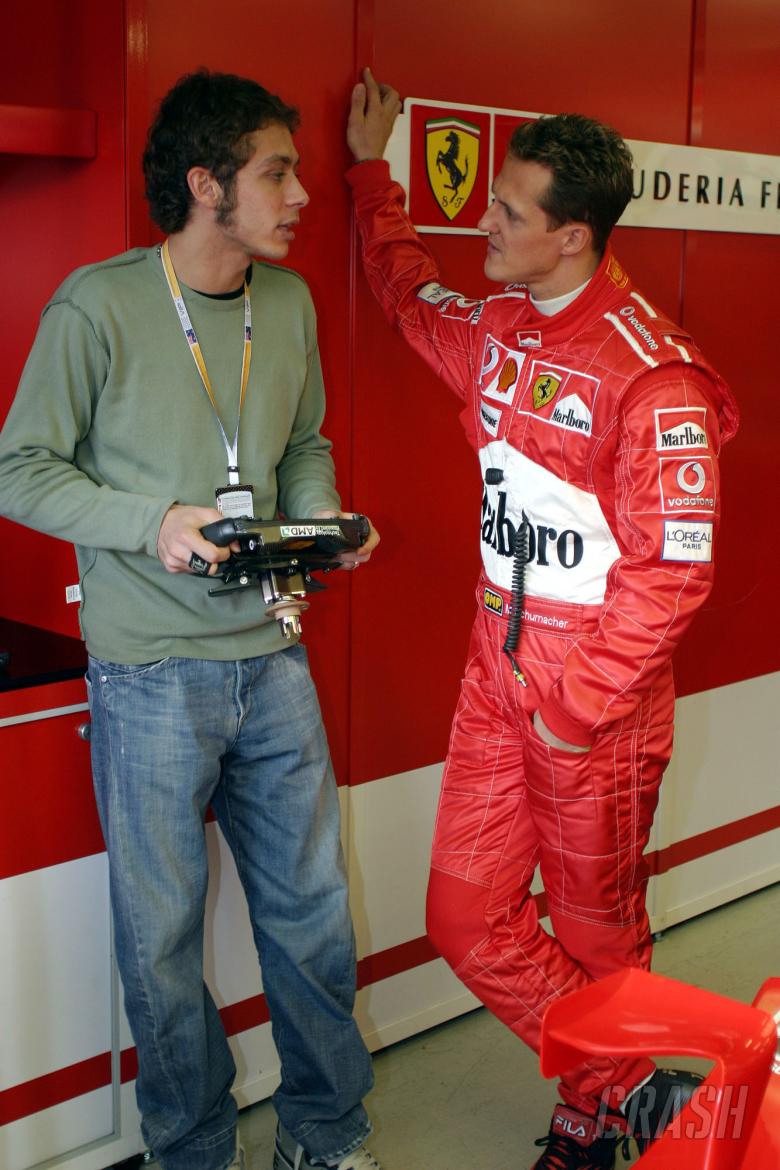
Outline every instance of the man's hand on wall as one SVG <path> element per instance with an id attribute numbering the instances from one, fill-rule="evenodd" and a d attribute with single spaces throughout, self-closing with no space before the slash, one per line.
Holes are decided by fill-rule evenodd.
<path id="1" fill-rule="evenodd" d="M 382 158 L 396 119 L 402 108 L 401 98 L 392 87 L 378 84 L 367 67 L 363 72 L 364 81 L 354 86 L 347 130 L 347 142 L 356 162 Z"/>

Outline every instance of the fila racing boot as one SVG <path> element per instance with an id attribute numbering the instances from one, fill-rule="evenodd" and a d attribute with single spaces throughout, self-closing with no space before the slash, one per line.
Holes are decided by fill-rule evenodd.
<path id="1" fill-rule="evenodd" d="M 614 1170 L 617 1150 L 624 1136 L 615 1132 L 609 1136 L 604 1133 L 603 1124 L 596 1118 L 583 1114 L 572 1108 L 561 1104 L 554 1111 L 548 1136 L 534 1143 L 545 1150 L 531 1170 Z"/>

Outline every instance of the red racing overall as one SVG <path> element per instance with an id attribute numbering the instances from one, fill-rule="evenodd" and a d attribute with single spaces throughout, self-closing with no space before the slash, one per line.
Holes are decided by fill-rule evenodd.
<path id="1" fill-rule="evenodd" d="M 509 286 L 484 301 L 471 301 L 441 285 L 435 263 L 404 214 L 402 189 L 390 181 L 386 163 L 371 161 L 350 170 L 367 277 L 387 316 L 411 345 L 465 402 L 464 421 L 484 472 L 481 535 L 483 571 L 477 590 L 477 614 L 449 747 L 435 832 L 428 900 L 428 933 L 465 985 L 521 1038 L 538 1051 L 541 1018 L 551 999 L 627 965 L 649 967 L 652 941 L 644 902 L 648 868 L 643 860 L 662 776 L 672 750 L 674 702 L 670 655 L 710 590 L 719 506 L 718 449 L 736 430 L 737 410 L 726 386 L 684 332 L 648 305 L 610 252 L 576 301 L 551 318 L 538 313 L 523 286 Z M 590 1115 L 650 1074 L 654 1066 L 642 1061 L 600 1061 L 578 1068 L 561 1083 L 562 1099 Z M 503 648 L 511 606 L 514 539 L 524 520 L 528 539 L 525 589 L 517 657 L 528 686 L 519 685 Z M 532 728 L 536 710 L 557 738 L 590 749 L 580 754 L 549 748 Z M 539 865 L 554 937 L 540 927 L 530 884 Z"/>

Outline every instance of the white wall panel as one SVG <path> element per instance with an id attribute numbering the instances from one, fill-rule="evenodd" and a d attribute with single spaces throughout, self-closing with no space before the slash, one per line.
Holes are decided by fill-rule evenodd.
<path id="1" fill-rule="evenodd" d="M 98 1119 L 111 1118 L 113 1093 L 111 1086 L 79 1097 L 0 1128 L 0 1165 L 3 1170 L 26 1170 L 52 1158 L 56 1158 L 55 1167 L 67 1167 L 70 1161 L 65 1151 L 79 1151 L 78 1167 L 88 1170 L 85 1163 L 80 1160 L 81 1148 L 98 1138 L 111 1135 L 111 1126 L 102 1133 L 97 1133 Z M 114 1155 L 99 1152 L 105 1148 L 102 1142 L 95 1152 L 94 1167 L 104 1167 L 114 1160 Z"/>
<path id="2" fill-rule="evenodd" d="M 780 800 L 780 674 L 771 674 L 685 697 L 677 701 L 674 755 L 663 781 L 651 847 L 661 849 L 777 806 Z M 651 880 L 649 905 L 654 929 L 659 930 L 780 879 L 780 831 L 767 832 L 674 867 Z"/>
<path id="3" fill-rule="evenodd" d="M 425 894 L 434 822 L 443 765 L 436 764 L 354 787 L 349 790 L 349 873 L 352 909 L 360 956 L 373 954 L 425 934 Z"/>
<path id="4" fill-rule="evenodd" d="M 99 855 L 9 878 L 0 883 L 0 931 L 6 960 L 0 966 L 0 1018 L 3 1022 L 0 1049 L 0 1089 L 11 1088 L 110 1051 L 112 1022 L 110 924 L 105 855 Z M 20 1170 L 112 1134 L 114 1127 L 113 1091 L 110 1085 L 0 1128 L 0 1167 L 4 1170 Z"/>
<path id="5" fill-rule="evenodd" d="M 394 1043 L 481 1006 L 479 1001 L 461 983 L 441 958 L 367 986 L 358 992 L 355 1015 L 367 1045 L 372 1051 Z"/>
<path id="6" fill-rule="evenodd" d="M 108 1051 L 111 1043 L 111 994 L 110 919 L 106 855 L 98 855 L 8 878 L 0 882 L 0 935 L 5 959 L 0 965 L 0 1018 L 2 1022 L 2 1043 L 0 1047 L 0 1091 Z"/>

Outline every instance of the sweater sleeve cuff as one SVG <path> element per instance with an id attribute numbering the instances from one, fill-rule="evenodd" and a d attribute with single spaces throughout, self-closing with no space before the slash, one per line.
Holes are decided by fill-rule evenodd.
<path id="1" fill-rule="evenodd" d="M 555 694 L 551 693 L 539 708 L 539 713 L 546 727 L 557 737 L 567 743 L 582 747 L 590 747 L 595 739 L 593 732 L 586 728 L 580 723 L 572 719 L 562 708 L 556 698 Z"/>
<path id="2" fill-rule="evenodd" d="M 345 177 L 356 195 L 374 189 L 386 186 L 391 180 L 389 165 L 384 159 L 369 159 L 356 164 L 347 171 Z"/>

